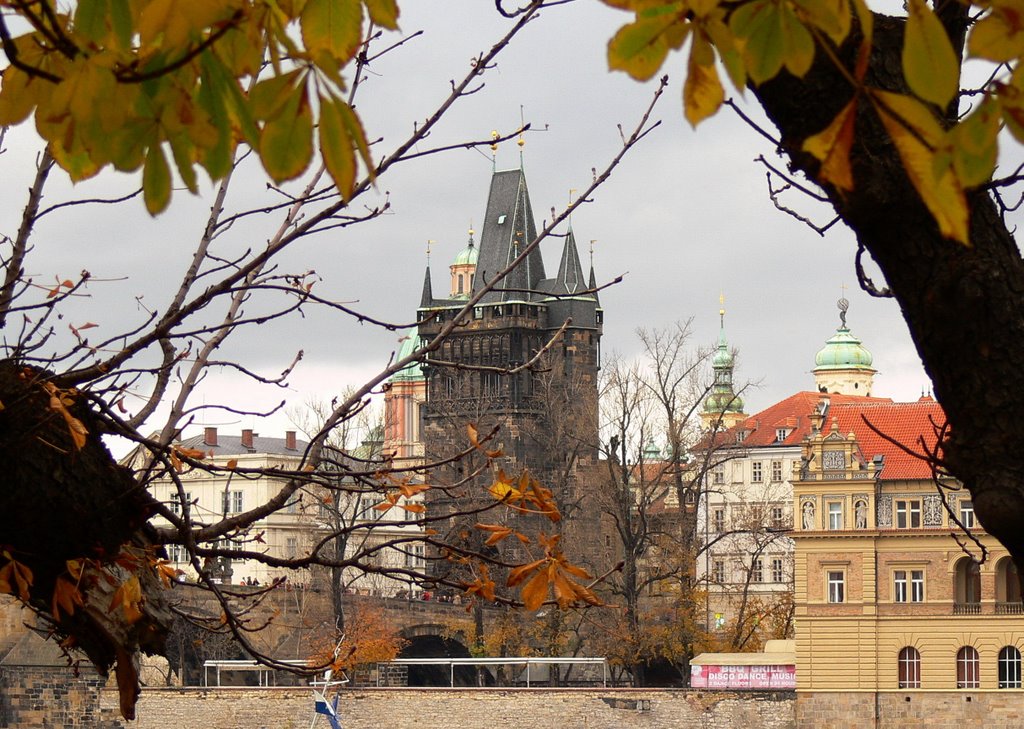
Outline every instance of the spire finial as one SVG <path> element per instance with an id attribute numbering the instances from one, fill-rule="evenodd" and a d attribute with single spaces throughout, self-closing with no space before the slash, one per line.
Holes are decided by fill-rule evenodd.
<path id="1" fill-rule="evenodd" d="M 490 146 L 492 153 L 492 173 L 496 172 L 496 155 L 498 147 L 497 139 L 501 136 L 497 130 L 492 130 L 491 133 L 492 142 Z"/>
<path id="2" fill-rule="evenodd" d="M 719 310 L 720 318 L 720 327 L 724 330 L 725 302 L 724 292 L 720 292 L 720 298 L 719 296 L 720 304 L 720 312 Z"/>
<path id="3" fill-rule="evenodd" d="M 437 241 L 433 239 L 428 239 L 426 246 L 426 252 L 427 264 L 429 267 L 431 249 L 432 245 Z"/>
<path id="4" fill-rule="evenodd" d="M 840 312 L 841 328 L 846 328 L 847 326 L 846 316 L 849 306 L 849 302 L 845 297 L 846 284 L 842 284 L 841 287 L 843 294 L 837 303 Z"/>
<path id="5" fill-rule="evenodd" d="M 525 145 L 525 142 L 523 134 L 523 130 L 525 126 L 524 113 L 524 109 L 523 105 L 520 105 L 520 129 L 517 141 L 517 145 L 519 146 L 520 154 L 520 168 L 522 171 L 524 164 L 523 153 L 523 149 Z"/>
<path id="6" fill-rule="evenodd" d="M 589 242 L 589 253 L 590 265 L 593 269 L 594 255 L 594 247 L 596 242 L 597 244 L 597 239 L 591 239 Z"/>
<path id="7" fill-rule="evenodd" d="M 469 227 L 468 232 L 469 239 L 468 244 L 470 247 L 474 247 L 474 239 L 473 237 L 475 232 L 472 219 L 471 218 Z"/>

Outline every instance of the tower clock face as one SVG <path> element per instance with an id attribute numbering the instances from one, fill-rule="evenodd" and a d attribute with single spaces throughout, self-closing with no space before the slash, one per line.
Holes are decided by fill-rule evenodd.
<path id="1" fill-rule="evenodd" d="M 836 451 L 825 451 L 823 454 L 823 468 L 831 470 L 837 470 L 845 468 L 845 455 L 843 451 L 834 450 Z"/>

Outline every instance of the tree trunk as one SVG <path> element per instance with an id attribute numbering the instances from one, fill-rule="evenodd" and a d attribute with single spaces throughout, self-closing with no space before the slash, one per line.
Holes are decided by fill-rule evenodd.
<path id="1" fill-rule="evenodd" d="M 970 248 L 944 237 L 906 176 L 896 150 L 866 99 L 860 100 L 855 142 L 851 157 L 856 189 L 843 194 L 828 186 L 824 188 L 836 210 L 878 264 L 900 308 L 951 427 L 941 464 L 970 490 L 979 522 L 1005 545 L 1022 571 L 1024 564 L 1024 465 L 1016 455 L 1024 433 L 1024 392 L 1018 377 L 1024 358 L 1024 268 L 1018 248 L 988 192 L 970 192 Z M 785 74 L 754 91 L 781 134 L 782 146 L 794 167 L 817 179 L 818 161 L 800 150 L 805 138 L 823 129 L 852 96 L 852 89 L 820 51 L 813 67 L 802 80 Z M 875 36 L 867 83 L 887 90 L 906 93 L 900 61 L 904 20 L 875 15 Z M 855 29 L 839 53 L 849 68 L 861 35 Z M 947 19 L 956 48 L 962 41 L 962 20 Z"/>

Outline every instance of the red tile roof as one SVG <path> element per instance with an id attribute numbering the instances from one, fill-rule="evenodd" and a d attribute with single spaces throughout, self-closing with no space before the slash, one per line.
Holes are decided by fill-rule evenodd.
<path id="1" fill-rule="evenodd" d="M 744 448 L 777 445 L 799 445 L 811 431 L 810 417 L 816 410 L 824 395 L 818 392 L 804 391 L 793 395 L 748 418 L 722 434 L 722 443 L 742 442 Z M 877 404 L 892 403 L 890 398 L 874 398 L 836 394 L 828 394 L 832 406 L 851 403 Z M 777 441 L 777 430 L 780 428 L 792 429 L 784 441 Z M 742 431 L 748 432 L 742 441 L 737 441 L 735 436 Z"/>
<path id="2" fill-rule="evenodd" d="M 852 431 L 856 436 L 862 453 L 869 462 L 877 455 L 884 455 L 884 465 L 881 475 L 881 480 L 924 479 L 930 478 L 932 474 L 930 465 L 920 458 L 906 452 L 895 443 L 901 444 L 915 453 L 931 452 L 937 442 L 937 429 L 946 424 L 946 417 L 940 405 L 929 397 L 916 402 L 902 403 L 844 403 L 834 402 L 822 427 L 827 433 L 831 426 L 833 418 L 837 419 L 840 434 L 846 435 Z"/>

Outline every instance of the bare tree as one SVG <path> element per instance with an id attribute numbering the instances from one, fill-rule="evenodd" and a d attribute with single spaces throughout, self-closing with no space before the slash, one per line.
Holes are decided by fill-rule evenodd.
<path id="1" fill-rule="evenodd" d="M 390 149 L 376 144 L 352 189 L 340 193 L 319 165 L 293 186 L 268 185 L 265 198 L 252 207 L 240 206 L 231 193 L 240 180 L 254 174 L 248 148 L 239 146 L 226 175 L 217 183 L 190 261 L 163 302 L 134 302 L 134 321 L 115 333 L 81 320 L 75 311 L 81 295 L 111 295 L 109 307 L 131 310 L 88 272 L 46 285 L 27 272 L 42 267 L 45 244 L 35 241 L 40 222 L 62 216 L 73 227 L 76 211 L 121 202 L 121 198 L 73 199 L 46 207 L 42 201 L 55 164 L 49 151 L 41 151 L 19 230 L 0 239 L 4 276 L 0 298 L 0 323 L 6 328 L 0 370 L 0 446 L 17 455 L 0 496 L 0 525 L 5 541 L 0 586 L 37 611 L 54 635 L 79 648 L 103 671 L 116 664 L 124 715 L 133 715 L 139 651 L 163 653 L 172 615 L 168 589 L 176 578 L 163 559 L 164 545 L 180 547 L 222 609 L 221 623 L 245 649 L 273 667 L 287 668 L 255 647 L 250 632 L 259 628 L 237 601 L 261 599 L 263 592 L 241 592 L 211 579 L 210 564 L 220 558 L 251 560 L 279 568 L 358 569 L 408 580 L 429 578 L 419 569 L 370 564 L 369 555 L 404 538 L 339 555 L 337 539 L 371 530 L 365 523 L 337 524 L 301 555 L 274 555 L 256 545 L 259 522 L 291 504 L 305 491 L 338 494 L 338 505 L 359 494 L 393 507 L 423 468 L 397 468 L 384 453 L 361 462 L 335 456 L 328 443 L 332 431 L 355 416 L 388 378 L 438 349 L 457 327 L 455 319 L 422 347 L 388 366 L 330 406 L 294 467 L 247 470 L 180 445 L 180 436 L 201 412 L 257 414 L 234 402 L 202 403 L 196 396 L 198 385 L 214 371 L 227 371 L 270 388 L 283 388 L 303 352 L 296 352 L 279 374 L 267 375 L 234 357 L 229 344 L 244 332 L 297 322 L 307 311 L 318 309 L 393 330 L 416 324 L 383 321 L 329 295 L 310 266 L 293 266 L 291 252 L 304 240 L 371 222 L 389 209 L 386 202 L 359 207 L 370 188 L 399 163 L 443 153 L 448 147 L 426 148 L 427 138 L 449 109 L 471 93 L 494 67 L 494 61 L 544 5 L 533 2 L 510 23 L 507 33 L 478 57 L 428 117 Z M 276 492 L 246 510 L 197 519 L 182 477 L 196 470 L 233 479 L 274 478 Z M 505 269 L 488 273 L 491 285 L 509 274 L 602 183 L 628 150 L 650 130 L 649 109 L 605 170 L 599 171 L 577 200 L 553 218 Z M 355 59 L 348 100 L 352 104 L 368 79 L 366 64 L 376 56 L 375 32 Z M 110 433 L 137 443 L 130 471 L 114 461 L 101 438 Z M 486 561 L 487 556 L 432 535 L 423 542 L 461 559 Z M 176 497 L 165 503 L 152 498 L 148 486 L 159 478 L 172 481 Z M 484 434 L 452 459 L 487 451 Z M 468 315 L 488 290 L 486 286 L 467 300 L 461 315 Z M 405 522 L 386 508 L 374 527 Z M 448 517 L 427 514 L 418 519 L 425 529 Z M 462 142 L 465 149 L 494 143 L 489 138 Z M 267 225 L 254 238 L 251 226 L 258 219 Z M 158 528 L 149 521 L 156 514 L 166 525 Z"/>

